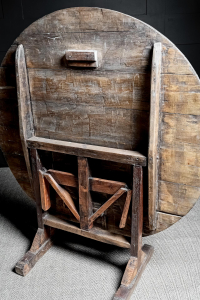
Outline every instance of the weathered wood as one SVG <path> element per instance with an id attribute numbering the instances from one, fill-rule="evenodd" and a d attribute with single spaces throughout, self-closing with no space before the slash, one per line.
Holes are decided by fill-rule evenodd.
<path id="1" fill-rule="evenodd" d="M 192 93 L 199 93 L 200 91 L 200 82 L 198 77 L 194 75 L 189 75 L 169 74 L 165 74 L 160 78 L 162 78 L 161 85 L 162 83 L 163 91 L 169 93 L 167 92 Z"/>
<path id="2" fill-rule="evenodd" d="M 164 212 L 175 215 L 182 216 L 186 215 L 189 211 L 192 205 L 196 204 L 196 199 L 199 197 L 200 193 L 200 187 L 195 187 L 189 186 L 182 184 L 177 184 L 172 182 L 160 181 L 159 182 L 160 197 L 158 207 L 158 211 Z"/>
<path id="3" fill-rule="evenodd" d="M 175 116 L 179 115 L 181 120 L 181 117 L 185 117 L 184 115 L 200 116 L 200 93 L 198 92 L 194 93 L 186 92 L 166 92 L 162 94 L 162 98 L 163 104 L 162 109 L 164 113 L 176 114 Z"/>
<path id="4" fill-rule="evenodd" d="M 87 145 L 79 143 L 75 143 L 49 139 L 41 138 L 37 137 L 33 137 L 29 139 L 28 138 L 27 143 L 29 148 L 44 150 L 55 152 L 63 153 L 73 155 L 85 157 L 95 158 L 112 161 L 130 164 L 138 163 L 145 167 L 146 163 L 146 159 L 143 155 L 136 151 L 125 150 L 91 145 Z"/>
<path id="5" fill-rule="evenodd" d="M 132 195 L 132 191 L 130 190 L 128 190 L 127 193 L 126 201 L 125 202 L 122 215 L 121 218 L 119 227 L 122 228 L 124 228 L 125 227 L 128 215 L 128 213 L 130 205 Z"/>
<path id="6" fill-rule="evenodd" d="M 66 205 L 70 210 L 77 220 L 80 221 L 80 216 L 77 210 L 73 200 L 70 195 L 65 189 L 60 186 L 59 185 L 51 175 L 47 173 L 43 172 L 43 175 L 48 181 L 61 198 Z"/>
<path id="7" fill-rule="evenodd" d="M 135 257 L 131 256 L 126 267 L 121 283 L 124 286 L 129 286 L 133 280 L 136 275 L 137 275 L 138 267 L 138 259 Z"/>
<path id="8" fill-rule="evenodd" d="M 65 70 L 61 69 L 29 69 L 30 88 L 33 104 L 35 108 L 35 113 L 39 112 L 39 106 L 43 109 L 42 104 L 44 105 L 43 101 L 47 101 L 49 111 L 54 112 L 54 106 L 52 102 L 54 99 L 60 104 L 71 104 L 94 105 L 103 106 L 103 108 L 123 108 L 131 110 L 137 110 L 149 111 L 149 99 L 150 79 L 150 75 L 145 73 L 144 74 L 121 72 L 110 72 L 103 70 L 87 70 L 85 74 L 79 70 L 70 69 Z M 96 113 L 86 108 L 85 109 L 89 114 Z M 74 92 L 78 96 L 74 99 Z M 91 86 L 91 80 L 93 83 Z"/>
<path id="9" fill-rule="evenodd" d="M 91 191 L 103 193 L 110 194 L 114 194 L 121 188 L 127 188 L 126 183 L 122 182 L 115 181 L 102 179 L 98 178 L 95 178 L 91 177 L 90 179 L 89 177 L 90 187 Z"/>
<path id="10" fill-rule="evenodd" d="M 99 208 L 89 219 L 89 224 L 93 223 L 96 219 L 97 218 L 102 214 L 117 200 L 126 192 L 127 192 L 127 189 L 125 188 L 120 188 L 114 195 Z"/>
<path id="11" fill-rule="evenodd" d="M 42 211 L 41 202 L 40 191 L 39 172 L 42 168 L 42 167 L 38 153 L 39 152 L 35 149 L 30 149 L 30 158 L 32 174 L 32 184 L 33 188 L 34 196 L 36 203 L 37 214 L 38 228 L 39 228 L 43 229 L 44 227 L 42 217 Z"/>
<path id="12" fill-rule="evenodd" d="M 22 145 L 28 173 L 31 184 L 32 184 L 32 175 L 29 157 L 29 154 L 27 146 L 26 140 L 34 135 L 34 128 L 32 115 L 31 102 L 30 94 L 29 89 L 28 77 L 27 73 L 25 57 L 23 45 L 19 45 L 16 51 L 16 65 L 15 63 L 16 70 L 17 92 L 18 99 L 19 117 L 19 122 L 20 134 Z"/>
<path id="13" fill-rule="evenodd" d="M 89 67 L 91 68 L 98 67 L 97 56 L 97 51 L 95 50 L 67 50 L 66 53 L 65 57 L 67 62 L 67 65 L 71 67 L 83 67 L 85 68 Z"/>
<path id="14" fill-rule="evenodd" d="M 151 97 L 150 102 L 151 100 L 150 111 L 150 124 L 149 131 L 150 133 L 149 138 L 148 161 L 148 181 L 149 199 L 148 203 L 149 203 L 148 207 L 149 217 L 149 226 L 150 230 L 156 230 L 156 213 L 158 198 L 158 171 L 159 159 L 160 125 L 160 113 L 161 99 L 160 95 L 161 85 L 161 74 L 162 64 L 161 66 L 162 58 L 162 43 L 155 43 L 154 45 L 152 62 L 151 83 Z"/>
<path id="15" fill-rule="evenodd" d="M 113 10 L 107 9 L 103 9 L 91 7 L 77 7 L 75 8 L 63 9 L 47 15 L 41 19 L 34 23 L 34 26 L 29 26 L 26 31 L 30 36 L 34 33 L 41 33 L 41 27 L 43 28 L 42 32 L 46 33 L 53 32 L 57 34 L 69 32 L 74 33 L 79 32 L 95 32 L 93 31 L 109 32 L 116 31 L 117 33 L 131 31 L 135 32 L 135 28 L 136 24 L 140 27 L 141 32 L 142 28 L 145 35 L 146 24 L 136 19 Z"/>
<path id="16" fill-rule="evenodd" d="M 126 277 L 129 277 L 129 273 L 130 269 L 128 268 L 130 265 L 131 269 L 132 269 L 131 263 L 133 260 L 133 264 L 135 260 L 131 257 L 128 263 L 127 268 L 125 271 L 125 273 L 123 279 L 123 283 L 122 283 L 114 296 L 113 300 L 129 300 L 133 292 L 136 287 L 139 280 L 146 266 L 153 254 L 154 249 L 153 248 L 152 246 L 148 245 L 145 244 L 142 248 L 142 252 L 143 252 L 141 264 L 139 269 L 138 270 L 136 275 L 129 285 L 122 284 L 125 282 Z M 133 273 L 134 271 L 134 266 L 133 268 Z M 132 276 L 132 271 L 131 274 Z"/>
<path id="17" fill-rule="evenodd" d="M 83 157 L 78 157 L 78 173 L 79 193 L 79 201 L 80 221 L 80 225 L 81 229 L 88 230 L 92 228 L 93 224 L 91 221 L 89 224 L 89 219 L 92 214 L 92 202 L 90 192 L 89 179 L 90 175 L 90 171 L 87 158 Z"/>
<path id="18" fill-rule="evenodd" d="M 49 188 L 49 184 L 45 177 L 44 178 L 43 173 L 40 169 L 39 172 L 40 189 L 41 201 L 41 205 L 43 210 L 46 211 L 51 207 L 50 192 Z"/>
<path id="19" fill-rule="evenodd" d="M 130 244 L 126 239 L 126 238 L 120 235 L 113 234 L 106 230 L 101 230 L 103 229 L 93 227 L 93 228 L 89 230 L 90 231 L 81 229 L 75 225 L 72 225 L 72 224 L 65 221 L 56 216 L 51 215 L 47 213 L 46 213 L 43 218 L 44 224 L 50 226 L 54 228 L 60 229 L 76 234 L 102 242 L 118 246 L 124 248 L 130 248 Z"/>
<path id="20" fill-rule="evenodd" d="M 20 261 L 16 264 L 15 269 L 16 273 L 17 273 L 22 276 L 26 276 L 31 269 L 33 268 L 36 263 L 48 250 L 52 245 L 53 241 L 51 236 L 49 232 L 48 234 L 45 229 L 38 229 L 38 230 L 33 241 L 31 248 Z"/>
<path id="21" fill-rule="evenodd" d="M 17 107 L 15 84 L 15 50 L 21 42 L 24 46 L 32 99 L 34 120 L 37 136 L 129 150 L 138 150 L 147 156 L 148 131 L 150 92 L 150 77 L 152 57 L 152 47 L 154 43 L 162 43 L 163 47 L 162 56 L 162 86 L 161 95 L 162 101 L 161 112 L 179 115 L 176 122 L 164 114 L 163 119 L 161 149 L 176 146 L 175 154 L 165 155 L 165 163 L 159 167 L 159 176 L 166 187 L 163 193 L 163 185 L 159 184 L 158 215 L 160 209 L 165 216 L 165 225 L 169 226 L 176 220 L 169 215 L 185 215 L 191 208 L 199 197 L 198 192 L 198 167 L 194 170 L 194 165 L 198 166 L 198 138 L 198 119 L 192 116 L 199 116 L 199 80 L 194 70 L 182 53 L 167 39 L 146 24 L 132 17 L 105 9 L 91 8 L 72 8 L 51 14 L 37 21 L 25 30 L 10 48 L 2 62 L 3 70 L 0 71 L 0 86 L 5 87 L 0 90 L 0 145 L 11 170 L 21 186 L 29 195 L 33 197 L 28 179 L 25 162 L 19 137 Z M 81 71 L 67 68 L 63 60 L 67 49 L 90 50 L 94 49 L 98 51 L 99 68 L 95 70 L 85 70 L 81 77 Z M 112 219 L 112 212 L 108 212 L 112 222 L 105 221 L 108 227 L 117 232 L 122 231 L 119 227 L 120 215 L 113 205 L 112 209 L 116 216 Z M 185 166 L 184 157 L 188 152 L 188 142 L 190 146 L 189 152 L 192 159 L 192 165 Z M 130 233 L 130 223 L 128 217 L 126 226 L 123 230 L 124 234 Z M 64 172 L 64 159 L 59 153 L 61 168 Z M 175 156 L 177 161 L 169 163 L 170 155 Z M 166 228 L 157 221 L 158 231 Z M 185 194 L 182 187 L 179 195 L 177 186 L 184 186 Z M 169 129 L 172 122 L 175 130 Z M 115 177 L 115 180 L 124 181 L 124 179 Z M 101 177 L 106 179 L 107 171 Z M 190 142 L 188 131 L 192 137 Z M 181 176 L 182 168 L 185 175 Z M 56 101 L 56 107 L 51 103 Z M 182 150 L 177 153 L 177 147 Z M 125 171 L 126 179 L 129 174 Z M 166 192 L 169 181 L 170 187 Z M 184 134 L 180 134 L 182 127 Z M 185 167 L 180 168 L 182 162 Z M 116 167 L 111 166 L 114 172 Z M 185 115 L 189 117 L 186 122 Z"/>
<path id="22" fill-rule="evenodd" d="M 191 149 L 194 148 L 194 154 L 196 151 L 196 145 L 200 145 L 199 131 L 198 129 L 200 125 L 200 116 L 194 115 L 183 115 L 175 114 L 163 113 L 162 137 L 161 141 L 161 145 L 165 147 L 172 148 L 171 146 L 172 142 L 175 149 L 180 149 L 185 151 L 187 156 L 187 147 L 192 153 Z"/>
<path id="23" fill-rule="evenodd" d="M 138 260 L 138 265 L 140 265 L 141 256 L 142 240 L 143 217 L 143 171 L 141 166 L 133 166 L 133 188 L 132 205 L 131 236 L 131 256 L 135 256 Z"/>
<path id="24" fill-rule="evenodd" d="M 199 146 L 188 144 L 184 144 L 184 146 L 179 148 L 162 148 L 160 153 L 162 161 L 162 168 L 160 174 L 160 178 L 162 181 L 175 182 L 179 184 L 184 184 L 193 187 L 198 187 L 199 185 L 200 164 L 199 161 Z"/>
<path id="25" fill-rule="evenodd" d="M 59 171 L 57 170 L 50 169 L 46 172 L 50 173 L 50 174 L 58 184 L 59 184 L 72 187 L 78 188 L 78 178 L 74 175 L 70 173 L 66 172 Z"/>
<path id="26" fill-rule="evenodd" d="M 83 74 L 79 71 L 71 71 L 66 77 L 66 71 L 60 70 L 36 70 L 34 69 L 29 71 L 33 110 L 35 124 L 36 136 L 75 142 L 85 143 L 129 150 L 137 149 L 141 151 L 140 144 L 147 145 L 149 111 L 149 97 L 148 88 L 151 76 L 142 74 L 112 74 L 112 72 L 88 72 Z M 141 114 L 141 110 L 148 111 Z M 141 122 L 143 126 L 139 128 Z M 56 108 L 54 103 L 56 99 Z M 73 129 L 68 130 L 69 127 Z"/>
<path id="27" fill-rule="evenodd" d="M 116 193 L 119 189 L 123 187 L 125 188 L 127 183 L 115 181 L 102 179 L 98 178 L 90 177 L 89 179 L 89 183 L 90 189 L 91 191 L 103 193 L 112 194 Z M 72 187 L 78 188 L 78 178 L 74 175 L 70 173 L 54 170 L 49 169 L 48 171 L 57 182 L 59 184 Z"/>
<path id="28" fill-rule="evenodd" d="M 163 45 L 162 62 L 162 73 L 167 74 L 182 74 L 193 75 L 194 73 L 193 67 L 190 65 L 185 57 L 180 51 L 180 50 L 175 47 L 168 44 L 167 46 Z"/>
<path id="29" fill-rule="evenodd" d="M 157 232 L 158 232 L 162 231 L 166 229 L 181 219 L 181 216 L 174 215 L 160 212 L 157 212 Z"/>

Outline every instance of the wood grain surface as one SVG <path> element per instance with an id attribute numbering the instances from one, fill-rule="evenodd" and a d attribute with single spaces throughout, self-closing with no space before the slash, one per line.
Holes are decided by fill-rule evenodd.
<path id="1" fill-rule="evenodd" d="M 144 169 L 144 209 L 145 235 L 163 230 L 184 216 L 194 205 L 200 195 L 199 180 L 200 173 L 199 154 L 200 88 L 199 79 L 189 62 L 183 55 L 170 41 L 157 31 L 148 25 L 132 17 L 111 10 L 95 8 L 71 8 L 52 13 L 30 25 L 13 43 L 2 62 L 0 70 L 0 145 L 9 166 L 15 177 L 23 189 L 30 197 L 34 198 L 28 177 L 26 165 L 20 138 L 16 88 L 15 57 L 16 48 L 19 44 L 23 44 L 25 53 L 32 104 L 35 132 L 37 137 L 55 139 L 73 142 L 120 149 L 138 151 L 146 156 L 148 152 L 150 100 L 150 84 L 153 47 L 154 43 L 162 43 L 161 93 L 160 91 L 161 105 L 160 109 L 161 115 L 160 144 L 158 149 L 160 156 L 158 164 L 158 197 L 156 230 L 151 231 L 146 227 L 148 212 L 147 177 Z M 81 70 L 72 68 L 67 68 L 64 59 L 66 51 L 74 49 L 81 50 L 96 50 L 98 58 L 98 68 Z M 124 203 L 124 199 L 115 203 L 101 219 L 101 225 L 112 231 L 116 231 L 126 235 L 130 235 L 130 215 L 128 215 L 126 227 L 119 230 L 120 219 Z M 129 173 L 128 168 L 121 164 L 112 165 L 108 164 L 102 165 L 101 171 L 102 179 L 118 180 L 125 183 Z M 77 174 L 77 166 L 73 169 L 71 164 L 74 159 L 69 156 L 69 161 L 65 155 L 52 154 L 52 168 L 62 171 L 72 172 L 66 168 L 72 168 Z M 100 200 L 95 194 L 94 212 L 107 198 Z M 95 163 L 91 161 L 94 172 L 98 173 Z M 124 179 L 117 175 L 124 169 Z M 114 178 L 107 178 L 112 173 Z M 111 216 L 115 213 L 115 219 Z"/>

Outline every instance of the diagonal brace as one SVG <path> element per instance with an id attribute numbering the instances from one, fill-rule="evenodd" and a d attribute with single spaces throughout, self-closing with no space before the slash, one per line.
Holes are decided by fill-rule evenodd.
<path id="1" fill-rule="evenodd" d="M 44 173 L 44 176 L 48 181 L 61 198 L 63 201 L 67 206 L 77 220 L 80 222 L 80 217 L 79 213 L 78 213 L 73 200 L 72 199 L 69 193 L 64 189 L 60 186 L 59 185 L 51 175 L 47 173 Z"/>
<path id="2" fill-rule="evenodd" d="M 93 221 L 97 218 L 106 210 L 121 196 L 128 190 L 125 188 L 120 188 L 114 195 L 99 208 L 89 219 L 89 223 L 95 222 Z"/>

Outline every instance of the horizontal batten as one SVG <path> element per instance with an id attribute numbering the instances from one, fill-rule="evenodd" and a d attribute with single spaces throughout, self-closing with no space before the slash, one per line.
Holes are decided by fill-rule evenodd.
<path id="1" fill-rule="evenodd" d="M 126 186 L 127 185 L 123 182 L 108 180 L 97 178 L 90 177 L 89 179 L 90 185 L 90 190 L 96 192 L 111 194 L 113 194 L 117 192 L 120 188 L 125 188 Z M 73 174 L 65 172 L 49 169 L 48 171 L 56 181 L 57 183 L 62 185 L 67 186 L 78 188 L 78 179 Z"/>
<path id="2" fill-rule="evenodd" d="M 130 248 L 130 244 L 126 239 L 126 238 L 120 235 L 114 234 L 109 232 L 109 231 L 94 227 L 88 231 L 83 230 L 76 226 L 71 224 L 66 221 L 61 219 L 56 216 L 51 215 L 47 213 L 46 213 L 43 218 L 44 224 L 49 226 L 79 235 L 88 238 L 102 242 L 110 244 L 124 248 Z"/>
<path id="3" fill-rule="evenodd" d="M 34 136 L 27 140 L 27 144 L 29 148 L 33 148 L 43 150 L 74 155 L 82 157 L 88 157 L 96 159 L 106 160 L 111 161 L 118 162 L 126 164 L 135 164 L 145 166 L 146 164 L 146 157 L 136 151 L 124 150 L 113 148 L 104 147 L 92 145 L 78 143 L 62 141 L 49 139 L 37 137 Z"/>

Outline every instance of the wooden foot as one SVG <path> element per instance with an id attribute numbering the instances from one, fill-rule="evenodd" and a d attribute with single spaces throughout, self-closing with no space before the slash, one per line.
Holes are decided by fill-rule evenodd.
<path id="1" fill-rule="evenodd" d="M 15 269 L 16 273 L 22 276 L 26 276 L 31 269 L 33 268 L 36 263 L 47 251 L 52 245 L 53 242 L 50 233 L 50 228 L 46 229 L 41 229 L 39 228 L 36 234 L 31 247 L 30 249 L 24 256 L 21 260 L 16 263 Z"/>
<path id="2" fill-rule="evenodd" d="M 154 250 L 152 246 L 148 245 L 145 244 L 142 248 L 141 262 L 139 268 L 138 266 L 137 259 L 131 257 L 127 265 L 121 284 L 119 288 L 115 294 L 113 300 L 129 300 L 144 270 L 152 255 Z"/>

